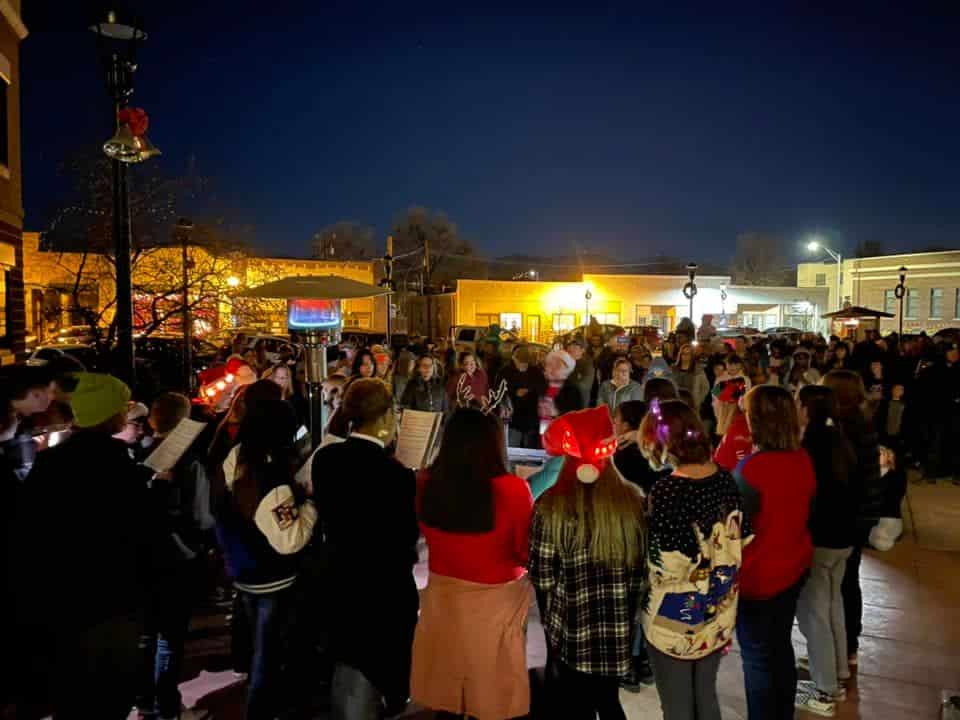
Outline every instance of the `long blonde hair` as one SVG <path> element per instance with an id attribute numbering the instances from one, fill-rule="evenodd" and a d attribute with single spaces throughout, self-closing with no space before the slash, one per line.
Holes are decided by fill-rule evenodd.
<path id="1" fill-rule="evenodd" d="M 595 482 L 589 485 L 578 481 L 573 473 L 561 473 L 558 483 L 540 499 L 539 508 L 552 543 L 558 548 L 571 553 L 583 549 L 587 551 L 592 562 L 609 567 L 617 566 L 634 567 L 641 563 L 644 556 L 644 541 L 646 530 L 642 497 L 636 487 L 621 478 L 611 463 L 607 463 Z"/>

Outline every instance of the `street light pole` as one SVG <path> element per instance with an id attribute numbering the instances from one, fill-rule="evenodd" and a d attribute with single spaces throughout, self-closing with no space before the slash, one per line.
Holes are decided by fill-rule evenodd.
<path id="1" fill-rule="evenodd" d="M 842 255 L 821 244 L 819 240 L 813 239 L 808 243 L 807 247 L 810 252 L 814 252 L 821 250 L 828 254 L 837 264 L 837 310 L 841 310 L 843 305 L 842 294 L 842 274 L 843 260 Z"/>
<path id="2" fill-rule="evenodd" d="M 587 326 L 590 324 L 590 301 L 592 298 L 592 292 L 588 289 L 587 289 L 584 296 L 585 300 L 585 316 L 584 325 Z"/>
<path id="3" fill-rule="evenodd" d="M 189 269 L 193 266 L 188 254 L 188 243 L 194 226 L 191 220 L 180 218 L 177 222 L 177 232 L 181 241 L 182 267 L 182 301 L 183 349 L 183 371 L 185 392 L 189 395 L 192 389 L 193 381 L 192 342 L 192 323 L 189 299 Z"/>
<path id="4" fill-rule="evenodd" d="M 137 69 L 136 54 L 138 43 L 146 39 L 146 33 L 138 26 L 119 22 L 115 12 L 109 11 L 104 20 L 89 27 L 96 35 L 106 77 L 106 84 L 111 100 L 113 136 L 103 145 L 104 152 L 112 161 L 113 208 L 112 225 L 115 259 L 115 317 L 117 342 L 114 372 L 131 386 L 135 381 L 135 364 L 133 334 L 133 312 L 131 250 L 131 222 L 126 164 L 142 161 L 160 153 L 146 138 L 147 118 L 141 109 L 130 113 L 128 101 L 133 92 L 133 77 Z"/>
<path id="5" fill-rule="evenodd" d="M 899 323 L 899 335 L 902 340 L 903 331 L 904 309 L 904 298 L 906 294 L 905 279 L 906 279 L 907 267 L 901 266 L 899 270 L 899 282 L 894 291 L 896 297 L 899 301 L 899 311 L 898 315 Z"/>
<path id="6" fill-rule="evenodd" d="M 690 339 L 693 341 L 697 340 L 696 331 L 696 326 L 693 321 L 694 309 L 694 298 L 697 294 L 698 290 L 695 282 L 696 274 L 698 267 L 697 263 L 690 263 L 687 265 L 688 281 L 683 288 L 683 294 L 689 301 L 689 317 L 691 324 L 694 324 L 694 336 Z"/>
<path id="7" fill-rule="evenodd" d="M 387 237 L 386 246 L 386 252 L 383 259 L 385 268 L 384 278 L 380 282 L 381 286 L 385 287 L 391 292 L 386 296 L 387 306 L 386 329 L 386 337 L 385 341 L 388 348 L 391 346 L 392 326 L 392 310 L 393 292 L 395 285 L 393 278 L 393 235 Z"/>

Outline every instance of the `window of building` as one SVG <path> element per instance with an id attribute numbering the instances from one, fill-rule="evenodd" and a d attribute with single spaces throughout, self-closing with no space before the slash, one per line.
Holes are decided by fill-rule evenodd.
<path id="1" fill-rule="evenodd" d="M 919 303 L 919 290 L 915 289 L 909 289 L 906 296 L 905 317 L 908 319 L 918 319 Z"/>
<path id="2" fill-rule="evenodd" d="M 596 318 L 598 323 L 603 324 L 619 325 L 620 321 L 620 313 L 592 313 L 593 317 Z"/>
<path id="3" fill-rule="evenodd" d="M 816 274 L 815 283 L 818 287 L 826 286 L 826 276 L 825 272 Z"/>
<path id="4" fill-rule="evenodd" d="M 897 300 L 894 290 L 886 290 L 884 293 L 884 311 L 895 315 L 897 311 Z"/>
<path id="5" fill-rule="evenodd" d="M 475 316 L 476 325 L 483 327 L 488 327 L 491 325 L 499 323 L 499 314 L 485 313 L 476 313 Z"/>
<path id="6" fill-rule="evenodd" d="M 554 313 L 552 320 L 552 328 L 554 333 L 561 333 L 568 332 L 574 329 L 576 320 L 575 314 L 571 313 Z"/>
<path id="7" fill-rule="evenodd" d="M 941 319 L 943 316 L 943 288 L 932 288 L 930 291 L 930 306 L 929 319 Z"/>
<path id="8" fill-rule="evenodd" d="M 499 324 L 501 329 L 515 332 L 519 334 L 522 328 L 522 313 L 517 313 L 510 312 L 506 313 L 500 313 L 499 318 Z"/>
<path id="9" fill-rule="evenodd" d="M 11 347 L 12 343 L 12 338 L 10 334 L 8 316 L 9 299 L 8 296 L 8 289 L 10 285 L 8 281 L 8 271 L 0 264 L 0 347 L 7 348 Z"/>
<path id="10" fill-rule="evenodd" d="M 540 315 L 527 315 L 527 336 L 529 341 L 534 342 L 540 342 Z"/>

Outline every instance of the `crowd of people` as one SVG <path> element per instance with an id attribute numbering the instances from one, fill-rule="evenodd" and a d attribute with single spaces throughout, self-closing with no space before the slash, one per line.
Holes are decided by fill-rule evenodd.
<path id="1" fill-rule="evenodd" d="M 8 520 L 3 549 L 5 638 L 2 702 L 15 705 L 18 718 L 123 718 L 134 704 L 142 718 L 179 718 L 184 649 L 191 615 L 204 596 L 227 589 L 233 601 L 232 666 L 247 677 L 247 720 L 304 717 L 318 679 L 328 683 L 332 718 L 370 720 L 400 714 L 411 700 L 444 716 L 490 720 L 520 717 L 625 718 L 618 691 L 655 684 L 666 720 L 718 720 L 717 670 L 737 638 L 750 720 L 792 719 L 796 707 L 830 718 L 843 701 L 856 667 L 863 608 L 859 577 L 863 548 L 890 549 L 899 536 L 907 469 L 916 465 L 927 479 L 960 481 L 960 345 L 870 336 L 858 343 L 811 335 L 798 339 L 720 339 L 684 321 L 658 352 L 591 328 L 542 357 L 522 342 L 506 353 L 493 341 L 458 355 L 447 342 L 403 348 L 341 348 L 322 390 L 330 415 L 323 443 L 315 448 L 301 428 L 308 414 L 300 369 L 291 357 L 247 372 L 220 411 L 174 392 L 139 399 L 116 377 L 57 366 L 12 368 L 0 383 L 0 479 Z M 403 411 L 437 412 L 444 416 L 440 450 L 426 468 L 408 469 L 392 456 Z M 540 693 L 532 693 L 525 646 L 532 597 L 539 612 L 549 652 Z M 190 417 L 204 427 L 167 468 L 148 457 Z M 543 450 L 548 460 L 533 473 L 512 468 L 506 447 Z M 790 633 L 795 617 L 807 642 L 807 656 L 795 657 Z M 419 592 L 413 569 L 425 557 L 430 576 Z"/>

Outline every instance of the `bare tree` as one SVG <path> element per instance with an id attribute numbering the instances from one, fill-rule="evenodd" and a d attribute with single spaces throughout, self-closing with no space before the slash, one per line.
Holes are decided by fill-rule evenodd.
<path id="1" fill-rule="evenodd" d="M 795 284 L 795 268 L 789 264 L 787 255 L 784 251 L 781 239 L 767 234 L 750 232 L 737 236 L 735 255 L 731 267 L 731 272 L 735 284 L 761 286 L 779 286 Z"/>
<path id="2" fill-rule="evenodd" d="M 366 260 L 377 256 L 373 227 L 351 221 L 342 220 L 323 228 L 313 236 L 311 249 L 314 258 L 336 260 Z"/>
<path id="3" fill-rule="evenodd" d="M 421 275 L 424 286 L 429 287 L 452 281 L 460 274 L 464 264 L 476 264 L 475 252 L 471 243 L 460 236 L 457 226 L 443 213 L 414 205 L 395 221 L 394 232 L 394 253 L 399 259 L 401 272 L 418 271 Z"/>

